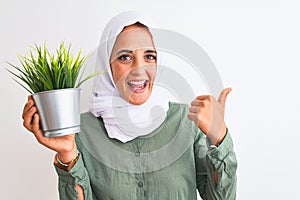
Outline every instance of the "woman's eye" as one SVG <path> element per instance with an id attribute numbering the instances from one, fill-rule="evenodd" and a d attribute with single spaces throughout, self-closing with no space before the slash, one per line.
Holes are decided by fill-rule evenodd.
<path id="1" fill-rule="evenodd" d="M 132 60 L 131 56 L 127 55 L 120 55 L 122 56 L 118 57 L 119 60 L 124 61 L 128 61 Z"/>
<path id="2" fill-rule="evenodd" d="M 153 55 L 149 54 L 151 55 L 147 55 L 144 57 L 148 60 L 152 60 L 155 61 L 156 60 L 156 56 L 154 55 Z"/>

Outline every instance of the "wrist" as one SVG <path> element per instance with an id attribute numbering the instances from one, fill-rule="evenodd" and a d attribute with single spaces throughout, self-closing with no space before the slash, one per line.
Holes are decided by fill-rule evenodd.
<path id="1" fill-rule="evenodd" d="M 215 146 L 219 146 L 223 141 L 227 134 L 228 129 L 226 126 L 225 129 L 223 133 L 225 133 L 220 137 L 219 137 L 215 145 Z"/>
<path id="2" fill-rule="evenodd" d="M 54 165 L 61 169 L 62 169 L 66 171 L 70 171 L 76 163 L 78 161 L 80 154 L 78 151 L 77 152 L 76 156 L 74 156 L 70 162 L 66 163 L 62 162 L 59 157 L 57 153 L 55 156 Z"/>
<path id="3" fill-rule="evenodd" d="M 65 152 L 57 152 L 57 156 L 61 162 L 66 163 L 68 163 L 72 161 L 72 158 L 73 160 L 75 156 L 76 157 L 78 153 L 77 147 L 73 148 L 71 151 Z"/>
<path id="4" fill-rule="evenodd" d="M 218 134 L 211 134 L 210 137 L 208 137 L 212 145 L 217 146 L 223 141 L 227 133 L 227 128 L 225 124 L 224 122 L 224 124 L 221 129 L 222 130 L 219 130 Z"/>

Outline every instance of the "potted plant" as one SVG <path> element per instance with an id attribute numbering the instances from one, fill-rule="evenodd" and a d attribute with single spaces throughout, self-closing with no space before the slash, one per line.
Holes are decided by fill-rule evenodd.
<path id="1" fill-rule="evenodd" d="M 7 62 L 12 67 L 16 70 L 16 72 L 6 69 L 17 79 L 13 79 L 29 92 L 31 93 L 35 102 L 41 120 L 41 124 L 45 137 L 55 137 L 80 132 L 80 84 L 102 72 L 95 73 L 83 78 L 83 66 L 87 56 L 81 56 L 81 49 L 76 56 L 71 50 L 71 45 L 66 45 L 62 42 L 56 52 L 56 54 L 51 55 L 45 44 L 42 46 L 34 45 L 31 51 L 24 56 L 19 56 L 19 60 L 22 66 L 17 66 Z"/>

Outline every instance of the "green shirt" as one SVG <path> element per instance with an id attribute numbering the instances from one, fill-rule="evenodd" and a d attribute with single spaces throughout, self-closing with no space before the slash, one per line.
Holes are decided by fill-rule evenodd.
<path id="1" fill-rule="evenodd" d="M 170 103 L 170 105 L 165 122 L 151 134 L 146 136 L 137 138 L 127 143 L 123 143 L 115 139 L 108 138 L 102 119 L 94 117 L 91 113 L 84 113 L 81 117 L 81 132 L 75 136 L 78 150 L 81 154 L 79 159 L 72 169 L 68 172 L 56 167 L 59 178 L 59 193 L 61 199 L 77 199 L 77 191 L 74 186 L 78 184 L 82 186 L 84 191 L 85 200 L 140 200 L 144 199 L 157 200 L 197 200 L 197 188 L 203 200 L 231 200 L 236 198 L 236 173 L 237 163 L 230 134 L 228 132 L 222 143 L 217 147 L 211 146 L 203 133 L 195 126 L 193 122 L 187 119 L 188 106 L 176 103 Z M 214 167 L 218 176 L 218 184 L 214 180 Z"/>

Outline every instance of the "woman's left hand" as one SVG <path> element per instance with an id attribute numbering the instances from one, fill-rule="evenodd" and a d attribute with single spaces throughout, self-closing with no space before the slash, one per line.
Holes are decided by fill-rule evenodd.
<path id="1" fill-rule="evenodd" d="M 210 140 L 212 144 L 217 145 L 223 140 L 226 134 L 226 125 L 224 121 L 224 112 L 225 104 L 227 96 L 232 89 L 230 88 L 225 88 L 221 93 L 217 101 L 212 95 L 206 95 L 198 96 L 195 100 L 191 102 L 191 106 L 189 110 L 188 118 L 194 122 L 207 136 Z"/>

